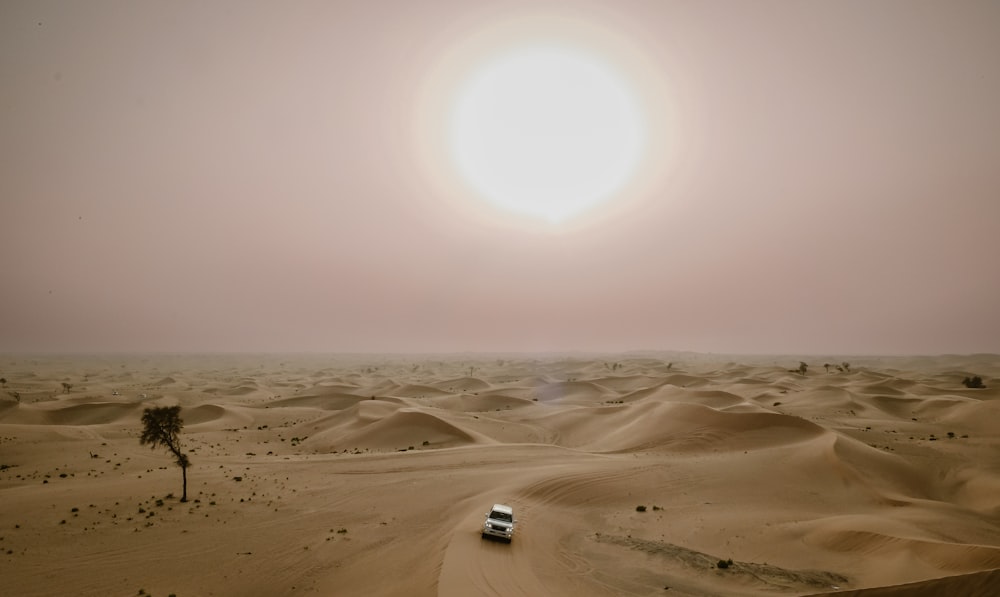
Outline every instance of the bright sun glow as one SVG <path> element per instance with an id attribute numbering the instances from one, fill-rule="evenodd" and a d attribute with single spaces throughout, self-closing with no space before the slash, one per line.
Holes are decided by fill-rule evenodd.
<path id="1" fill-rule="evenodd" d="M 627 184 L 636 172 L 645 144 L 644 119 L 632 89 L 611 64 L 573 46 L 551 45 L 531 45 L 502 52 L 475 68 L 459 88 L 450 115 L 448 135 L 451 156 L 463 180 L 482 197 L 497 206 L 515 214 L 557 223 L 569 220 L 610 199 Z"/>

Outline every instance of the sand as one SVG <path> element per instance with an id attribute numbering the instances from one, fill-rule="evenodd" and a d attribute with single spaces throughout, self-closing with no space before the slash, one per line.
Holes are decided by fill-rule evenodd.
<path id="1" fill-rule="evenodd" d="M 4 595 L 408 595 L 552 595 L 995 595 L 1000 593 L 1000 360 L 994 354 L 927 358 L 757 357 L 653 353 L 596 357 L 586 355 L 398 356 L 210 355 L 2 356 L 0 375 L 7 380 L 0 402 L 0 561 Z M 144 407 L 181 404 L 183 443 L 190 456 L 188 502 L 181 503 L 181 472 L 166 452 L 138 444 Z M 519 525 L 511 545 L 480 538 L 484 513 L 496 501 L 513 505 Z M 965 389 L 962 378 L 981 375 L 987 389 Z M 801 359 L 809 364 L 805 375 L 793 371 Z"/>

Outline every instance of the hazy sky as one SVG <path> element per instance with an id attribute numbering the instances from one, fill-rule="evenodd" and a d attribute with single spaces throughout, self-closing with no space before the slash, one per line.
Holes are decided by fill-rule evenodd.
<path id="1" fill-rule="evenodd" d="M 583 2 L 433 0 L 353 2 L 40 2 L 0 2 L 0 351 L 497 351 L 665 349 L 757 353 L 927 353 L 1000 351 L 1000 3 L 992 1 L 678 2 L 666 0 Z M 583 32 L 578 41 L 617 64 L 657 125 L 643 159 L 644 183 L 623 194 L 619 208 L 563 225 L 529 224 L 499 212 L 459 184 L 445 161 L 430 167 L 440 124 L 431 115 L 460 83 L 446 67 L 469 47 L 507 44 L 496 24 L 530 23 L 537 38 L 547 26 Z"/>

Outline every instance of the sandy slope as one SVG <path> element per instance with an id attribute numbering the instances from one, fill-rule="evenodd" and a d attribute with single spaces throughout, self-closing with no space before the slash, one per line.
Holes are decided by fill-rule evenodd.
<path id="1" fill-rule="evenodd" d="M 720 357 L 686 354 L 621 357 L 326 357 L 305 355 L 2 357 L 0 375 L 8 380 L 0 405 L 0 551 L 5 594 L 156 595 L 611 595 L 1000 594 L 1000 545 L 1000 357 L 985 355 L 901 359 L 854 359 L 850 372 L 822 366 L 840 359 L 810 359 L 807 375 L 790 372 L 800 358 Z M 138 445 L 139 417 L 146 406 L 181 404 L 190 459 L 188 503 L 179 502 L 180 472 L 165 453 Z M 512 545 L 480 539 L 482 516 L 494 501 L 512 504 L 520 522 Z M 983 377 L 988 389 L 966 389 L 959 381 L 972 373 Z"/>

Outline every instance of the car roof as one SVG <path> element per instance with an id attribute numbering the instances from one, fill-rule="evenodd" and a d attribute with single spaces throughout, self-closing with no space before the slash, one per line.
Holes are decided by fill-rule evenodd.
<path id="1" fill-rule="evenodd" d="M 493 511 L 506 513 L 510 514 L 514 513 L 511 507 L 503 504 L 494 504 L 492 508 Z"/>

